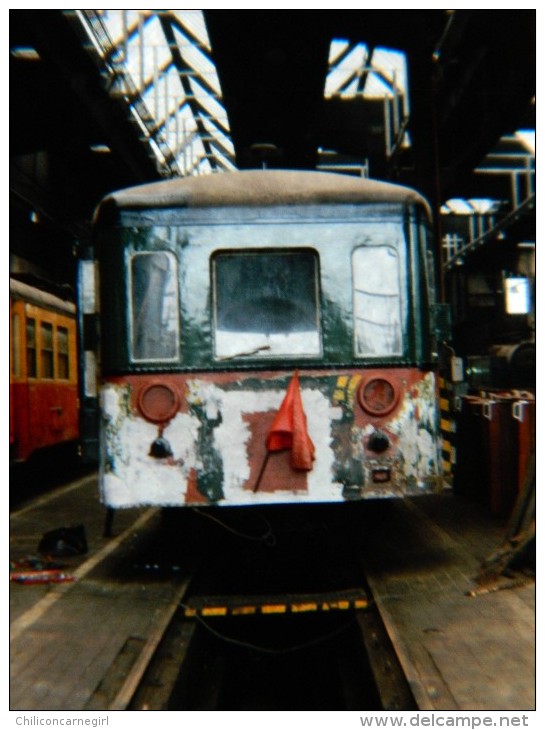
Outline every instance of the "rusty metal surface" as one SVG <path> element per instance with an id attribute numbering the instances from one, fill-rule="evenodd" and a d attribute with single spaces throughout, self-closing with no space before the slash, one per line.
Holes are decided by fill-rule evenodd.
<path id="1" fill-rule="evenodd" d="M 267 439 L 293 375 L 271 371 L 128 376 L 108 379 L 101 392 L 103 423 L 103 458 L 101 468 L 101 490 L 104 503 L 115 508 L 139 504 L 176 505 L 226 504 L 231 505 L 300 502 L 333 502 L 354 499 L 401 496 L 434 491 L 441 487 L 440 441 L 438 435 L 437 386 L 435 374 L 402 367 L 393 371 L 374 370 L 312 371 L 300 373 L 300 389 L 308 436 L 315 448 L 311 469 L 294 468 L 288 449 L 267 453 Z M 151 422 L 149 412 L 143 415 L 141 393 L 158 384 L 173 392 L 172 402 L 180 404 L 164 423 Z M 394 398 L 386 408 L 378 399 L 373 408 L 362 406 L 362 388 L 378 381 L 388 383 Z"/>

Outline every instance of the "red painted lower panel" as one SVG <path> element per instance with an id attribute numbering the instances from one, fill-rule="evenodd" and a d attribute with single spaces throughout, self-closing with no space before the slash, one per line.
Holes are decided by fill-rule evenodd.
<path id="1" fill-rule="evenodd" d="M 76 439 L 78 435 L 78 399 L 77 386 L 73 384 L 64 384 L 53 381 L 49 382 L 21 383 L 12 383 L 11 390 L 10 413 L 12 428 L 12 457 L 17 460 L 25 460 L 37 449 Z"/>

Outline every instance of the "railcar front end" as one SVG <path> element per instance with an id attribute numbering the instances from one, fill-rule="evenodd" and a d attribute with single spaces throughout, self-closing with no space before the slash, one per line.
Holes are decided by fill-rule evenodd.
<path id="1" fill-rule="evenodd" d="M 102 499 L 108 507 L 275 504 L 409 496 L 442 488 L 434 321 L 434 288 L 426 204 L 413 190 L 326 173 L 258 171 L 170 181 L 120 192 L 107 198 L 98 209 L 95 275 L 100 334 L 98 397 L 100 404 L 100 475 Z"/>

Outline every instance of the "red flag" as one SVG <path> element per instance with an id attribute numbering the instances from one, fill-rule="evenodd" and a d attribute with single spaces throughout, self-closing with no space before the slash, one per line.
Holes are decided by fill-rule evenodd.
<path id="1" fill-rule="evenodd" d="M 277 451 L 285 449 L 291 449 L 291 463 L 294 468 L 308 471 L 312 469 L 312 462 L 314 458 L 315 447 L 307 432 L 307 425 L 306 418 L 303 408 L 299 384 L 298 372 L 296 372 L 289 385 L 286 394 L 269 432 L 266 444 L 268 451 Z"/>

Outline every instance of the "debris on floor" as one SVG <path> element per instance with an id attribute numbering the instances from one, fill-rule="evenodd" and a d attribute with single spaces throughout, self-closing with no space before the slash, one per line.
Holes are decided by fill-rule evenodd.
<path id="1" fill-rule="evenodd" d="M 56 583 L 73 582 L 76 578 L 66 571 L 64 565 L 52 561 L 31 557 L 18 561 L 10 562 L 10 581 L 16 582 L 22 584 L 41 584 Z"/>
<path id="2" fill-rule="evenodd" d="M 45 533 L 41 539 L 38 548 L 39 554 L 51 556 L 60 557 L 85 554 L 88 549 L 84 524 L 70 527 L 60 527 Z"/>

